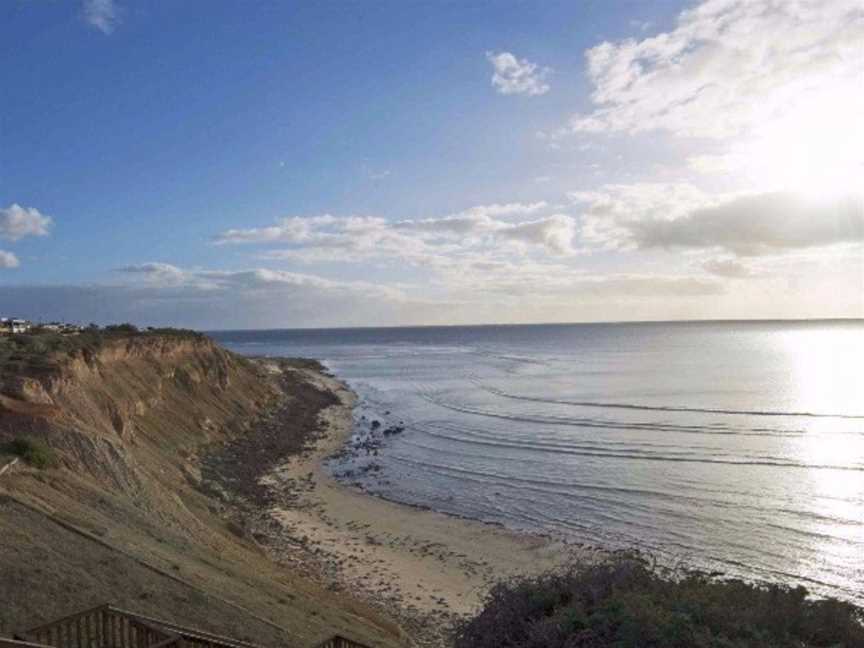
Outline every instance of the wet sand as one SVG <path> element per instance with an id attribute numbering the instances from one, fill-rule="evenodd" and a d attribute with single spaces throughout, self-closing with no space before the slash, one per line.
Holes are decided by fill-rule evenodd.
<path id="1" fill-rule="evenodd" d="M 398 619 L 411 635 L 422 635 L 421 645 L 440 645 L 446 629 L 456 617 L 476 611 L 492 582 L 509 576 L 543 570 L 568 561 L 587 560 L 596 555 L 592 551 L 549 538 L 512 532 L 497 526 L 407 506 L 374 497 L 334 480 L 325 466 L 326 459 L 341 451 L 352 435 L 352 408 L 356 397 L 341 382 L 316 370 L 269 364 L 272 371 L 298 372 L 322 393 L 335 395 L 335 401 L 318 412 L 318 432 L 307 439 L 303 450 L 267 471 L 257 482 L 268 491 L 253 527 L 254 534 L 276 559 L 310 576 L 325 580 L 329 587 L 362 597 Z"/>

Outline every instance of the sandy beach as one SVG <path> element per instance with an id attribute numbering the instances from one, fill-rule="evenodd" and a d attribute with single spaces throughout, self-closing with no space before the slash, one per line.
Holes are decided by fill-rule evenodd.
<path id="1" fill-rule="evenodd" d="M 263 510 L 253 526 L 254 533 L 275 559 L 328 582 L 328 586 L 357 595 L 397 618 L 411 637 L 422 636 L 421 645 L 438 645 L 443 632 L 457 616 L 476 611 L 491 583 L 509 576 L 543 570 L 573 559 L 589 559 L 593 552 L 549 538 L 515 533 L 496 526 L 402 505 L 365 494 L 333 479 L 325 465 L 327 458 L 339 452 L 351 437 L 354 394 L 336 379 L 308 369 L 285 368 L 300 373 L 322 391 L 336 395 L 337 402 L 319 412 L 319 433 L 300 453 L 287 459 L 258 481 L 268 489 L 270 505 Z"/>

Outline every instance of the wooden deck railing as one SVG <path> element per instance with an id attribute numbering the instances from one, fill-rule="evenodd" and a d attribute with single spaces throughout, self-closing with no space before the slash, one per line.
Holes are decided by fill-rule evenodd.
<path id="1" fill-rule="evenodd" d="M 356 642 L 338 635 L 337 635 L 315 646 L 315 648 L 370 648 L 370 647 Z"/>
<path id="2" fill-rule="evenodd" d="M 204 631 L 180 626 L 176 624 L 120 609 L 106 604 L 38 626 L 10 640 L 0 639 L 0 648 L 259 648 L 257 645 Z M 338 635 L 319 644 L 314 648 L 371 648 Z"/>
<path id="3" fill-rule="evenodd" d="M 79 613 L 62 618 L 32 629 L 22 635 L 22 639 L 54 648 L 163 648 L 179 643 L 182 638 L 179 634 L 165 630 L 125 614 L 105 604 Z"/>
<path id="4" fill-rule="evenodd" d="M 199 646 L 205 648 L 261 648 L 255 644 L 211 633 L 201 630 L 185 627 L 166 621 L 149 617 L 132 612 L 108 606 L 113 612 L 180 636 L 186 646 Z"/>
<path id="5" fill-rule="evenodd" d="M 17 640 L 0 637 L 0 648 L 47 648 L 40 644 L 19 640 Z"/>

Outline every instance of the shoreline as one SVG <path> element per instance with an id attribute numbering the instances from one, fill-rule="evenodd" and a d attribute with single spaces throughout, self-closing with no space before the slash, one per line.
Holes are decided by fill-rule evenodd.
<path id="1" fill-rule="evenodd" d="M 321 392 L 333 395 L 336 401 L 318 411 L 318 429 L 299 452 L 284 457 L 257 480 L 268 492 L 268 502 L 253 515 L 252 534 L 275 560 L 323 582 L 329 589 L 345 591 L 368 602 L 396 620 L 422 646 L 443 646 L 446 629 L 458 618 L 478 610 L 491 583 L 513 576 L 539 572 L 564 564 L 596 557 L 599 552 L 550 537 L 510 530 L 501 525 L 452 515 L 375 496 L 335 480 L 326 466 L 328 460 L 341 452 L 352 436 L 355 395 L 342 381 L 317 369 L 292 367 L 276 359 L 259 360 L 269 371 L 298 372 Z"/>

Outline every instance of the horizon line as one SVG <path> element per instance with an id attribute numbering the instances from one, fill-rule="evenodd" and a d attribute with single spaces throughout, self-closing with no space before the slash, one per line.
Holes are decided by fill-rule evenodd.
<path id="1" fill-rule="evenodd" d="M 815 317 L 811 318 L 748 318 L 744 319 L 728 318 L 683 319 L 675 320 L 614 320 L 507 323 L 446 324 L 381 325 L 333 326 L 309 326 L 289 327 L 196 329 L 203 333 L 252 332 L 285 331 L 349 330 L 388 329 L 446 328 L 518 327 L 541 326 L 574 326 L 597 325 L 658 324 L 733 323 L 771 323 L 796 322 L 800 323 L 813 322 L 864 322 L 864 317 Z"/>

